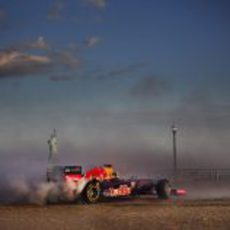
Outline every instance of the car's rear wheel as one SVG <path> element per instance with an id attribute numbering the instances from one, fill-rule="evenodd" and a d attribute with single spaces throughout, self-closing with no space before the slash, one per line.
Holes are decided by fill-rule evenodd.
<path id="1" fill-rule="evenodd" d="M 92 203 L 96 203 L 100 200 L 101 196 L 101 189 L 100 182 L 96 181 L 92 181 L 88 183 L 85 188 L 82 194 L 82 198 L 85 202 L 89 204 Z"/>
<path id="2" fill-rule="evenodd" d="M 170 198 L 171 192 L 171 188 L 170 184 L 168 180 L 161 180 L 157 183 L 156 190 L 157 194 L 160 199 L 166 199 Z"/>

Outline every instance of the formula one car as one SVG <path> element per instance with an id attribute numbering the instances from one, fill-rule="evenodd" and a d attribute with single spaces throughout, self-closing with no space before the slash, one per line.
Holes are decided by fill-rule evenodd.
<path id="1" fill-rule="evenodd" d="M 47 181 L 54 183 L 60 183 L 65 185 L 71 184 L 71 190 L 68 190 L 74 198 L 83 200 L 86 203 L 95 203 L 99 201 L 104 198 L 128 197 L 132 197 L 140 195 L 154 195 L 161 199 L 168 199 L 172 195 L 185 195 L 186 191 L 182 189 L 172 189 L 170 184 L 168 180 L 164 178 L 156 180 L 150 179 L 122 179 L 118 177 L 117 173 L 113 169 L 112 165 L 108 164 L 101 167 L 95 167 L 87 171 L 83 174 L 81 166 L 55 166 L 47 170 Z"/>

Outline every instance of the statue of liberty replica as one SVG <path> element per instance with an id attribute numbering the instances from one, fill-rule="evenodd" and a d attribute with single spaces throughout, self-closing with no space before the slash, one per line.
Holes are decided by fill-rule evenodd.
<path id="1" fill-rule="evenodd" d="M 47 144 L 48 142 L 49 150 L 48 162 L 47 173 L 47 181 L 57 180 L 55 179 L 59 178 L 61 171 L 59 170 L 59 166 L 57 165 L 58 161 L 58 148 L 57 133 L 55 129 L 54 129 L 49 138 Z"/>
<path id="2" fill-rule="evenodd" d="M 51 166 L 51 168 L 57 164 L 58 162 L 58 156 L 57 158 L 58 152 L 58 144 L 56 131 L 54 128 L 52 135 L 51 133 L 50 137 L 48 141 L 49 151 L 48 164 L 50 168 Z"/>

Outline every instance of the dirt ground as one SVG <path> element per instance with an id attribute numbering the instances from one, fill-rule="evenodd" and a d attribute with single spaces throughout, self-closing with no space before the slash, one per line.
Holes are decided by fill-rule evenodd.
<path id="1" fill-rule="evenodd" d="M 62 230 L 69 229 L 82 229 L 80 230 L 89 229 L 93 230 L 100 229 L 120 230 L 127 229 L 181 229 L 229 229 L 230 225 L 230 200 L 183 200 L 179 199 L 177 200 L 161 201 L 154 199 L 147 198 L 141 199 L 140 198 L 133 201 L 127 201 L 109 202 L 92 205 L 68 204 L 48 205 L 44 206 L 34 205 L 0 205 L 0 229 L 9 230 L 32 229 L 32 230 L 41 229 L 51 229 L 53 230 L 58 229 Z"/>

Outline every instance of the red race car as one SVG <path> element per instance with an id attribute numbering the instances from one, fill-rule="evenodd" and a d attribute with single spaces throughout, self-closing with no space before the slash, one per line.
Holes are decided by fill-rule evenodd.
<path id="1" fill-rule="evenodd" d="M 87 203 L 95 203 L 99 201 L 103 198 L 116 197 L 131 197 L 139 195 L 154 195 L 161 199 L 169 199 L 173 195 L 185 195 L 187 190 L 181 189 L 173 189 L 170 184 L 168 180 L 164 178 L 155 180 L 151 179 L 123 179 L 119 178 L 111 165 L 108 164 L 103 166 L 93 168 L 83 173 L 81 166 L 55 166 L 47 170 L 47 181 L 49 182 L 61 184 L 65 186 L 70 185 L 71 189 L 67 191 L 69 191 L 74 199 L 80 199 Z"/>

